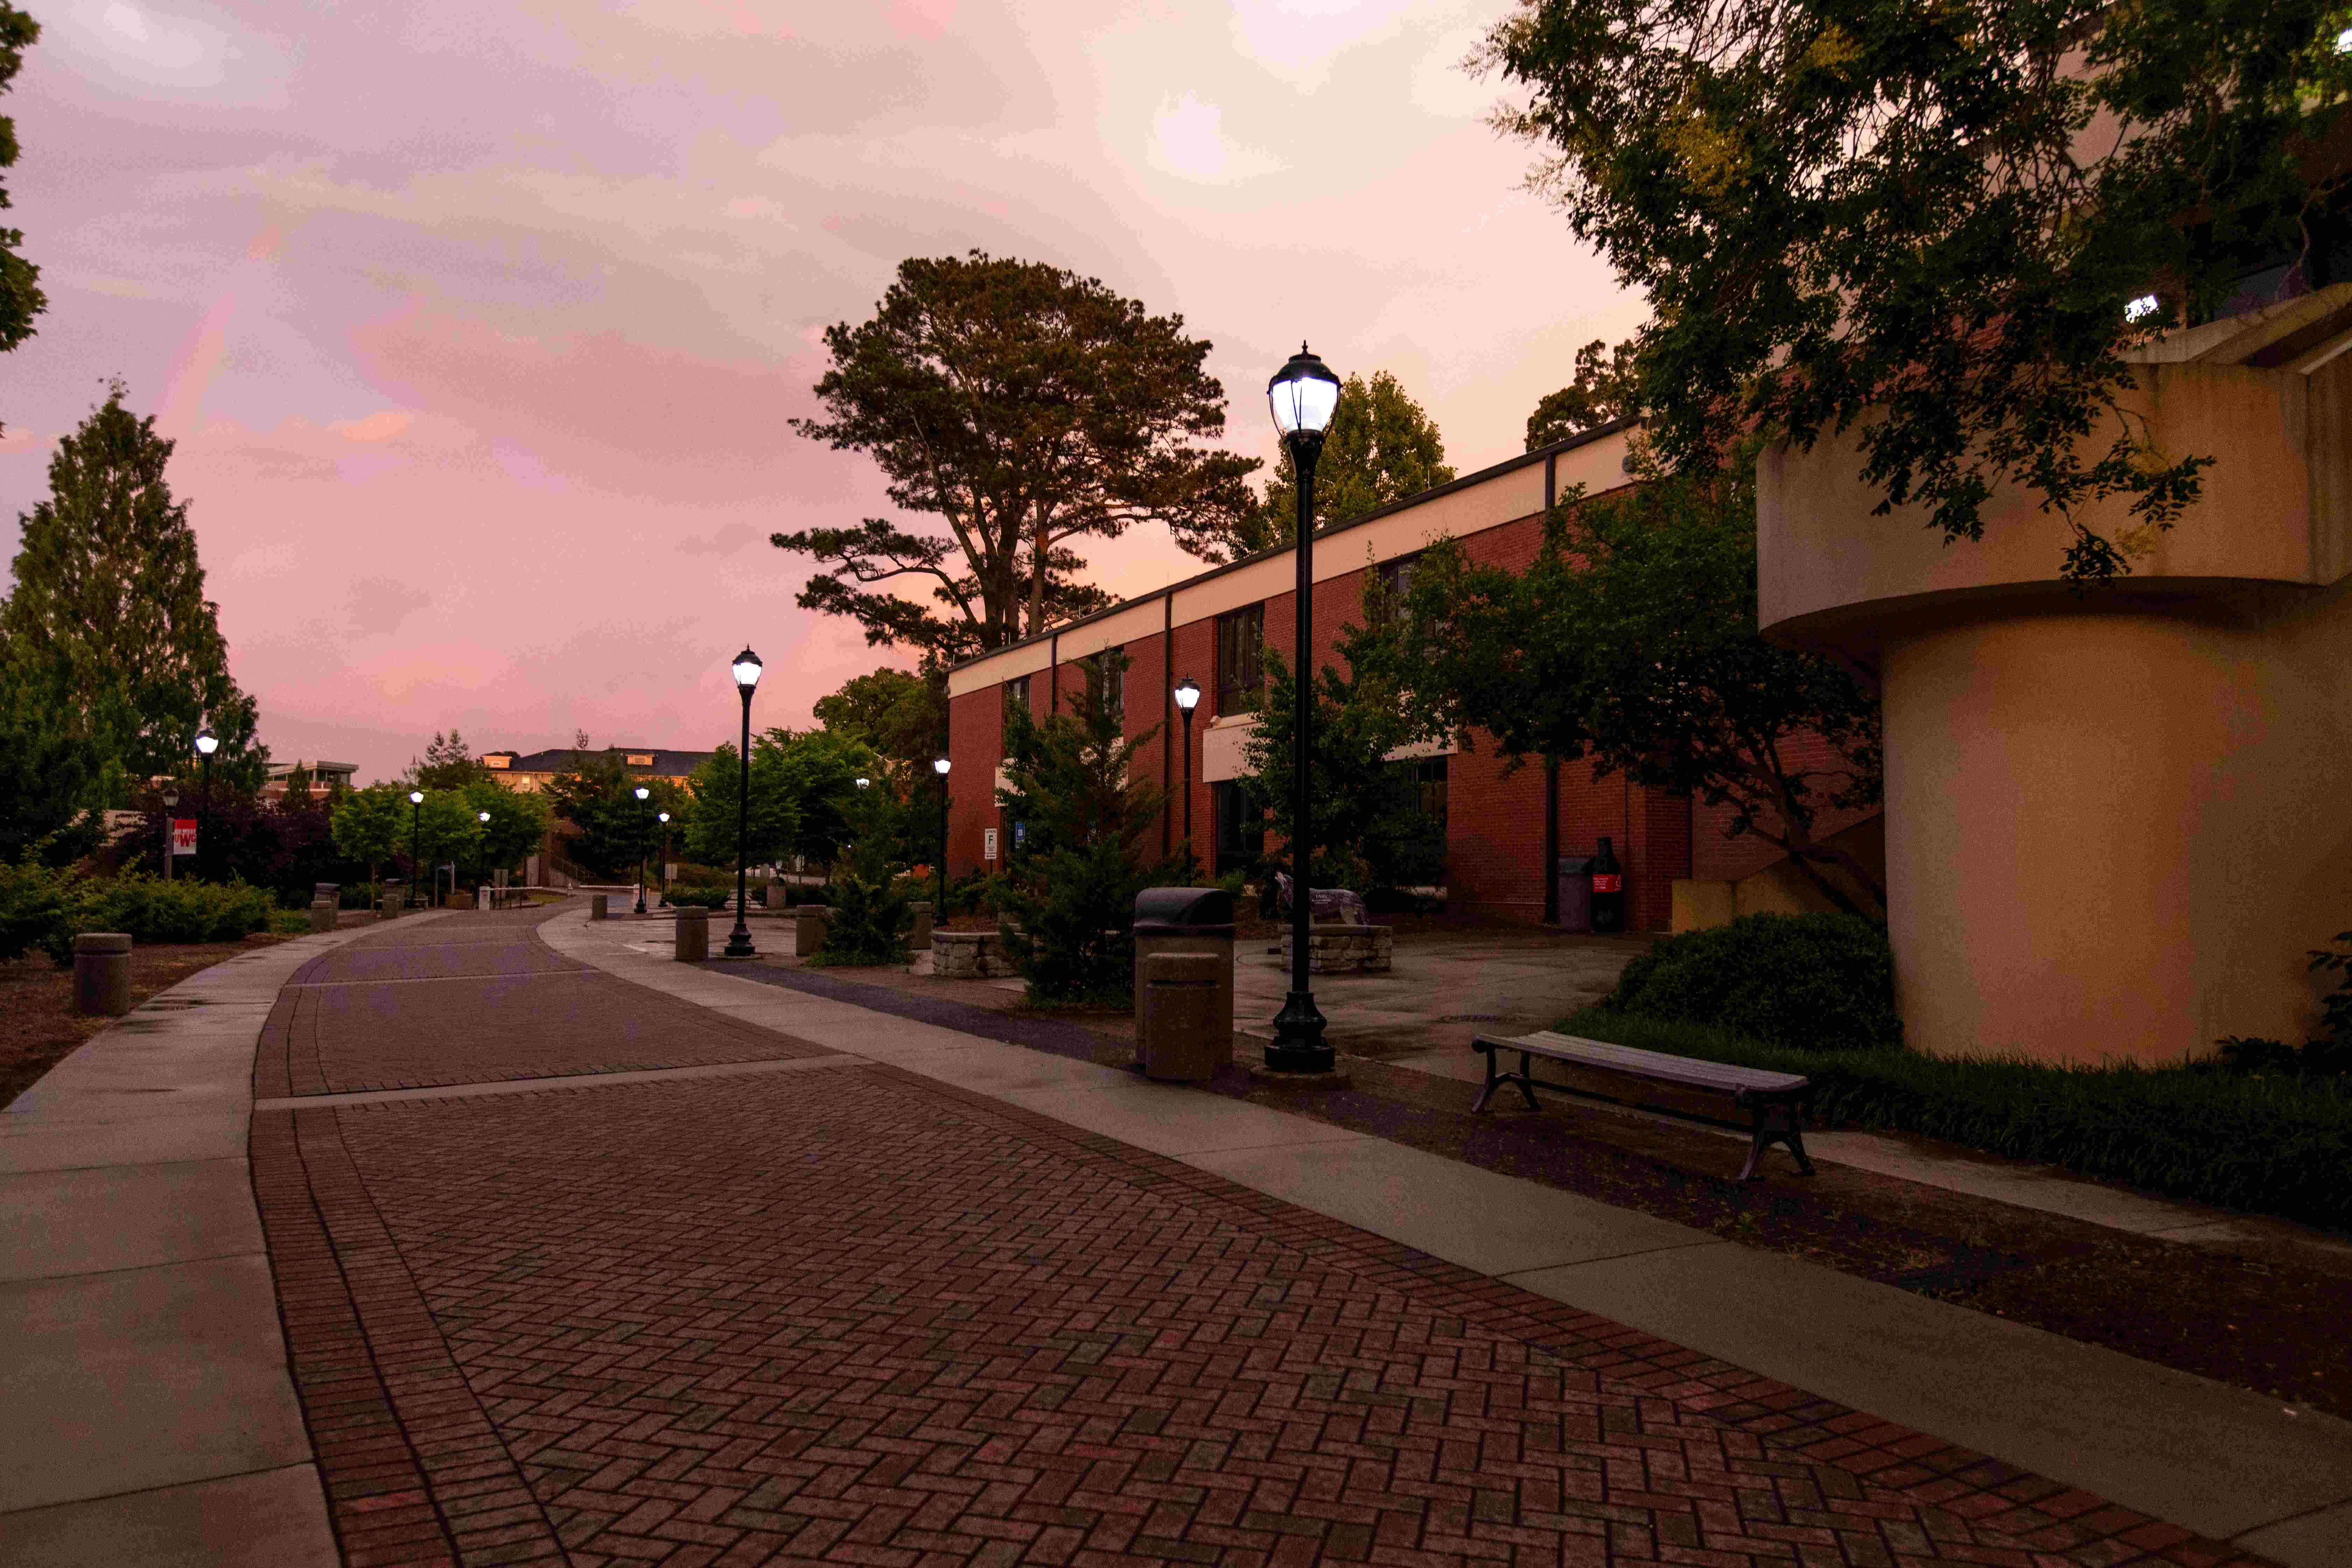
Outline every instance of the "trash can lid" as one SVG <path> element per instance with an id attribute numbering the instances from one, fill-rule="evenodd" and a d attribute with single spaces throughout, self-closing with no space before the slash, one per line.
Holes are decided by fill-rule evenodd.
<path id="1" fill-rule="evenodd" d="M 1139 893 L 1134 908 L 1133 930 L 1139 933 L 1230 935 L 1234 930 L 1233 895 L 1219 888 L 1161 887 L 1146 889 Z"/>
<path id="2" fill-rule="evenodd" d="M 1598 857 L 1562 857 L 1558 859 L 1557 873 L 1563 875 L 1583 874 L 1588 871 L 1593 859 Z"/>
<path id="3" fill-rule="evenodd" d="M 130 933 L 92 931 L 75 934 L 72 941 L 73 951 L 77 952 L 105 953 L 128 953 L 132 949 L 132 939 Z"/>

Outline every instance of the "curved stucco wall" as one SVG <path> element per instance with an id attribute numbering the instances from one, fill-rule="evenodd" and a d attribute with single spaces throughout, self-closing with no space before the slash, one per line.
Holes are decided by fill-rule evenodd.
<path id="1" fill-rule="evenodd" d="M 2317 1017 L 2305 952 L 2352 922 L 2352 817 L 2345 761 L 2352 752 L 2352 593 L 2338 593 L 2265 625 L 2160 615 L 2054 615 L 1998 620 L 1890 639 L 1884 645 L 1888 887 L 1901 1007 L 1911 1043 L 1938 1055 L 2024 1054 L 2045 1060 L 2177 1062 L 2234 1033 L 2301 1040 Z"/>

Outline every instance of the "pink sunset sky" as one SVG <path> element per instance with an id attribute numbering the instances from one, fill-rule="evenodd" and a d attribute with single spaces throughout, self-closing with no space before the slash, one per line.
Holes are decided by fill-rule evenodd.
<path id="1" fill-rule="evenodd" d="M 6 104 L 22 142 L 13 216 L 51 302 L 34 340 L 0 361 L 0 510 L 13 554 L 16 515 L 46 493 L 47 454 L 119 375 L 168 436 L 240 683 L 257 695 L 273 754 L 357 762 L 362 781 L 396 773 L 436 729 L 459 728 L 477 749 L 614 742 L 705 748 L 733 733 L 727 658 L 748 639 L 768 661 L 755 721 L 803 725 L 814 699 L 893 657 L 792 603 L 810 566 L 767 545 L 772 531 L 855 521 L 887 509 L 870 466 L 794 436 L 785 420 L 812 412 L 824 325 L 867 316 L 902 258 L 981 248 L 1093 274 L 1212 340 L 1237 450 L 1273 456 L 1262 385 L 1303 336 L 1341 373 L 1390 369 L 1432 411 L 1464 472 L 1517 453 L 1530 406 L 1568 379 L 1580 343 L 1629 332 L 1641 310 L 1521 181 L 1530 154 L 1482 123 L 1501 87 L 1460 68 L 1500 0 L 1254 0 L 1236 5 L 1086 5 L 926 0 L 891 5 L 437 0 L 392 8 L 134 0 L 22 0 L 45 29 Z M 1201 568 L 1153 527 L 1090 548 L 1096 576 L 1116 593 L 1143 591 Z"/>

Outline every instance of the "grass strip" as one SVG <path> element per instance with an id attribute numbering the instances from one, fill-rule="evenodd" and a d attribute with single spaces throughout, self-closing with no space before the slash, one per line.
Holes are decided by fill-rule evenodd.
<path id="1" fill-rule="evenodd" d="M 1806 1075 L 1816 1085 L 1815 1118 L 1824 1124 L 1916 1132 L 2002 1156 L 2055 1164 L 2075 1173 L 2217 1206 L 2287 1217 L 2340 1231 L 2352 1230 L 2352 1079 L 2236 1073 L 2188 1068 L 2056 1067 L 2015 1058 L 1937 1058 L 1898 1047 L 1825 1052 L 1765 1044 L 1715 1027 L 1590 1007 L 1554 1026 L 1563 1033 L 1697 1058 Z"/>

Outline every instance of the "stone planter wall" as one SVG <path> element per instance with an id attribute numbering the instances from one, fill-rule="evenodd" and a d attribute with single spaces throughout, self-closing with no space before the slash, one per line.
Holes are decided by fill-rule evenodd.
<path id="1" fill-rule="evenodd" d="M 1308 963 L 1310 973 L 1389 973 L 1392 966 L 1394 931 L 1389 926 L 1349 924 L 1318 924 L 1311 928 Z M 1291 932 L 1286 928 L 1283 938 L 1282 960 L 1286 967 L 1292 960 Z"/>
<path id="2" fill-rule="evenodd" d="M 941 978 L 989 978 L 1013 975 L 1016 972 L 1003 946 L 998 931 L 935 931 L 931 934 L 934 976 Z"/>

